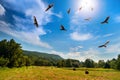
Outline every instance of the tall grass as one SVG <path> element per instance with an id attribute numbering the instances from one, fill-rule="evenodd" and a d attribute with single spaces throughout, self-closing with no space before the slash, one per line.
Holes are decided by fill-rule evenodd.
<path id="1" fill-rule="evenodd" d="M 30 67 L 14 68 L 11 69 L 7 68 L 0 68 L 0 80 L 120 80 L 120 72 L 115 70 L 109 69 L 91 68 L 89 70 L 88 68 L 89 74 L 86 74 L 84 73 L 86 69 L 87 68 L 79 68 L 75 71 L 74 71 L 70 68 L 64 68 L 48 67 L 42 67 L 32 66 Z"/>

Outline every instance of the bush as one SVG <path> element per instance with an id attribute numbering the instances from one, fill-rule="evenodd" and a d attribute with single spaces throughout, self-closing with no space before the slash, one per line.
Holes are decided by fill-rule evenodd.
<path id="1" fill-rule="evenodd" d="M 2 67 L 6 67 L 9 62 L 10 61 L 6 58 L 0 57 L 0 66 Z"/>

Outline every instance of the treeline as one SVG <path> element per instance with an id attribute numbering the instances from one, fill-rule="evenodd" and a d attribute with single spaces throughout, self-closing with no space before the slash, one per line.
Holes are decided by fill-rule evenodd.
<path id="1" fill-rule="evenodd" d="M 64 67 L 73 67 L 75 68 L 80 67 L 95 68 L 110 68 L 120 70 L 120 55 L 118 55 L 117 59 L 113 58 L 112 60 L 107 60 L 106 62 L 103 60 L 99 60 L 97 63 L 95 62 L 91 59 L 87 59 L 83 62 L 78 60 L 72 59 L 64 59 L 57 55 L 42 53 L 36 52 L 26 51 L 22 50 L 22 49 L 21 45 L 17 43 L 12 39 L 8 41 L 5 39 L 1 41 L 0 42 L 0 67 L 10 67 L 8 68 L 16 67 L 29 66 L 33 65 L 31 66 L 49 66 Z"/>
<path id="2" fill-rule="evenodd" d="M 17 43 L 12 39 L 9 41 L 8 42 L 5 38 L 5 40 L 0 41 L 0 66 L 3 67 L 11 67 L 9 68 L 14 67 L 28 66 L 31 65 L 31 60 L 27 57 L 29 56 L 25 56 L 24 57 L 23 52 L 21 48 L 23 47 L 19 46 L 21 45 Z"/>
<path id="3" fill-rule="evenodd" d="M 99 60 L 97 63 L 95 62 L 91 59 L 86 59 L 83 63 L 82 61 L 80 62 L 77 60 L 68 59 L 59 61 L 57 65 L 59 67 L 80 67 L 93 68 L 108 68 L 120 70 L 120 56 L 119 54 L 117 59 L 113 58 L 112 60 L 107 60 L 106 62 L 103 60 Z"/>

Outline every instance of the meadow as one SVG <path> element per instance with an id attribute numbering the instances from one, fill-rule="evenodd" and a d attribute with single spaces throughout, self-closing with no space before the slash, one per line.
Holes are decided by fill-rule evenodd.
<path id="1" fill-rule="evenodd" d="M 14 68 L 0 68 L 0 80 L 120 80 L 120 71 L 118 71 L 111 69 L 94 68 L 89 68 L 88 71 L 89 69 L 89 74 L 85 74 L 85 72 L 86 68 L 77 68 L 76 71 L 73 71 L 72 68 L 64 68 L 48 67 L 44 67 L 34 66 L 29 66 L 31 67 Z"/>

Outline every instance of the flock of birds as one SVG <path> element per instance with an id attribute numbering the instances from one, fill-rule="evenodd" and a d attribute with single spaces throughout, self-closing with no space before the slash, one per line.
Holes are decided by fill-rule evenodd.
<path id="1" fill-rule="evenodd" d="M 103 46 L 105 49 L 110 41 L 108 41 L 103 44 L 99 46 L 98 47 L 98 48 L 102 48 Z M 101 22 L 101 24 L 109 23 L 108 22 L 108 21 L 110 17 L 111 16 L 109 16 L 105 18 L 104 21 Z M 34 25 L 37 27 L 39 27 L 36 17 L 34 15 Z M 47 11 L 54 6 L 53 4 L 49 4 L 47 8 L 44 10 Z M 60 30 L 67 31 L 63 25 L 60 25 Z M 83 20 L 90 21 L 91 19 L 91 17 L 87 18 Z M 69 15 L 71 11 L 70 7 L 67 11 L 67 12 Z M 85 74 L 89 74 L 89 71 L 87 70 L 85 70 Z M 79 9 L 79 12 L 82 8 L 81 6 Z M 93 8 L 91 8 L 91 11 L 93 11 Z M 77 69 L 73 68 L 74 71 Z"/>
<path id="2" fill-rule="evenodd" d="M 37 27 L 39 27 L 39 25 L 36 17 L 34 16 L 33 15 L 34 21 L 34 25 Z M 109 23 L 108 22 L 108 21 L 110 17 L 109 15 L 108 17 L 106 17 L 104 21 L 101 22 L 101 24 Z M 100 47 L 98 48 L 107 47 L 107 44 L 111 41 L 108 41 L 103 44 L 97 47 Z M 44 10 L 47 11 L 53 7 L 54 5 L 53 4 L 49 4 L 47 8 Z M 60 30 L 67 31 L 63 25 L 61 25 L 60 28 Z M 87 18 L 83 20 L 90 21 L 91 17 Z M 69 8 L 67 11 L 68 14 L 70 14 L 71 9 Z M 79 12 L 82 8 L 81 6 L 79 9 Z M 93 11 L 93 8 L 91 8 L 91 11 Z"/>

